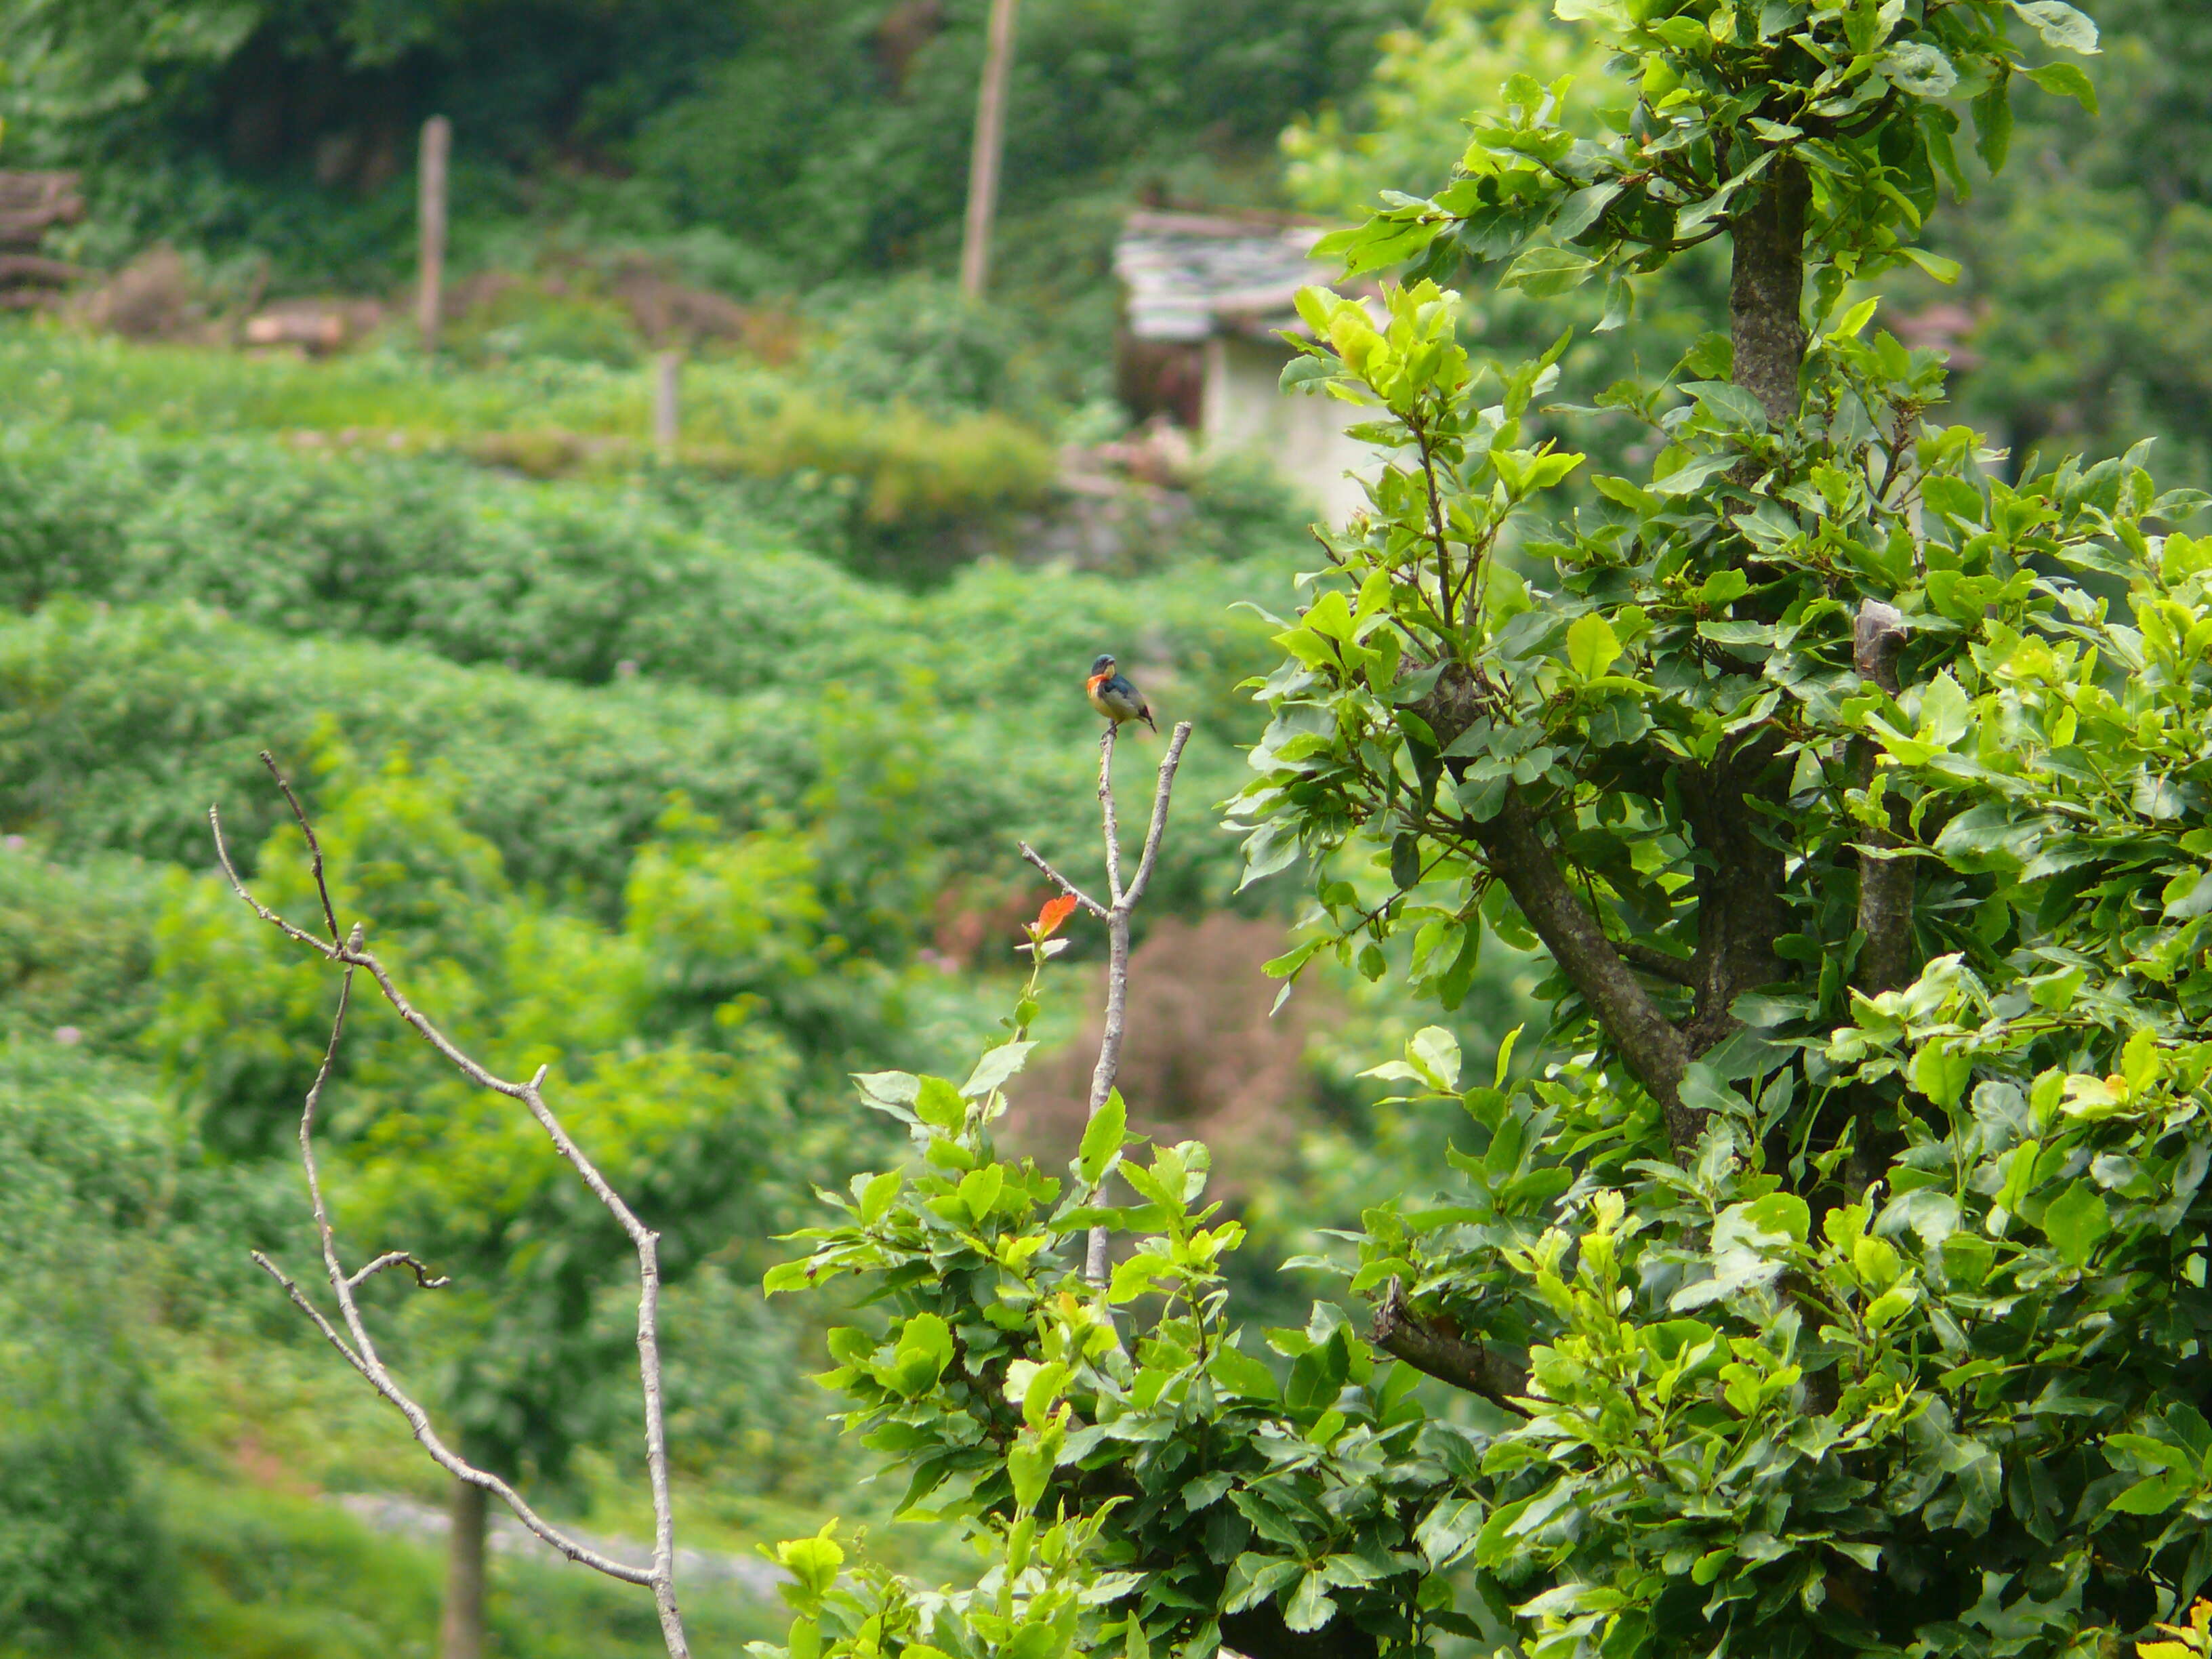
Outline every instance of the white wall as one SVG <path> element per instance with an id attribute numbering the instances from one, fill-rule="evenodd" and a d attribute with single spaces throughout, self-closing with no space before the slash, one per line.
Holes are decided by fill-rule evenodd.
<path id="1" fill-rule="evenodd" d="M 1206 453 L 1240 453 L 1264 459 L 1334 526 L 1340 526 L 1367 498 L 1351 472 L 1371 478 L 1381 468 L 1377 452 L 1346 436 L 1343 428 L 1372 414 L 1337 398 L 1310 393 L 1285 394 L 1279 388 L 1279 376 L 1291 353 L 1280 342 L 1218 335 L 1207 340 L 1200 430 Z"/>

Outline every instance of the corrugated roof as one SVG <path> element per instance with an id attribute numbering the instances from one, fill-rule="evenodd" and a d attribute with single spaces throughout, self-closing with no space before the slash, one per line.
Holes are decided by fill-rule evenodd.
<path id="1" fill-rule="evenodd" d="M 1325 280 L 1334 272 L 1310 258 L 1310 248 L 1326 227 L 1224 216 L 1152 212 L 1131 215 L 1115 246 L 1115 271 L 1125 286 L 1128 326 L 1136 339 L 1163 342 L 1197 342 L 1220 332 L 1266 333 L 1296 323 L 1293 300 L 1297 289 Z"/>

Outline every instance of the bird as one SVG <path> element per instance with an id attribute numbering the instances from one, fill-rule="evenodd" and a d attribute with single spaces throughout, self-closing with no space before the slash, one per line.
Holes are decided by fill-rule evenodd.
<path id="1" fill-rule="evenodd" d="M 1085 684 L 1088 700 L 1096 711 L 1117 725 L 1133 720 L 1140 720 L 1157 735 L 1149 705 L 1131 682 L 1117 672 L 1115 659 L 1111 654 L 1100 654 L 1094 661 Z"/>

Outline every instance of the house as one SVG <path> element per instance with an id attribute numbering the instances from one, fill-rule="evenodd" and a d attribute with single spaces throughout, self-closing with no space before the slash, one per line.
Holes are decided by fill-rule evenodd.
<path id="1" fill-rule="evenodd" d="M 1139 417 L 1163 416 L 1194 433 L 1205 456 L 1243 455 L 1261 459 L 1336 525 L 1366 501 L 1354 474 L 1371 477 L 1380 464 L 1375 452 L 1345 434 L 1363 412 L 1338 398 L 1280 392 L 1279 375 L 1293 353 L 1279 334 L 1305 331 L 1294 309 L 1295 292 L 1334 274 L 1310 254 L 1325 227 L 1273 217 L 1147 211 L 1130 216 L 1115 247 L 1115 269 L 1124 289 L 1124 320 L 1119 364 L 1122 398 Z"/>

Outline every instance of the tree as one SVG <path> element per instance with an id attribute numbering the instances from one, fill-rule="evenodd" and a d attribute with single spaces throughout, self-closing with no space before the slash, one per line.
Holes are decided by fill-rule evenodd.
<path id="1" fill-rule="evenodd" d="M 1388 464 L 1279 635 L 1286 659 L 1256 690 L 1273 717 L 1238 801 L 1251 879 L 1310 860 L 1317 908 L 1285 975 L 1326 950 L 1449 1006 L 1464 994 L 1483 933 L 1549 954 L 1555 1064 L 1522 1085 L 1424 1030 L 1382 1073 L 1464 1105 L 1470 1122 L 1440 1190 L 1363 1216 L 1346 1290 L 1375 1304 L 1367 1338 L 1335 1304 L 1261 1343 L 1233 1325 L 1217 1268 L 1239 1231 L 1201 1204 L 1204 1148 L 1130 1149 L 1104 1112 L 1063 1180 L 996 1157 L 991 1090 L 926 1079 L 862 1079 L 870 1098 L 912 1118 L 920 1164 L 862 1177 L 772 1289 L 859 1273 L 890 1317 L 830 1340 L 850 1420 L 911 1474 L 909 1503 L 969 1519 L 993 1566 L 973 1593 L 939 1601 L 871 1575 L 831 1591 L 818 1539 L 789 1654 L 885 1652 L 1370 1655 L 1456 1633 L 1538 1655 L 2088 1655 L 2179 1614 L 2212 1572 L 2212 1430 L 2203 1416 L 2212 1046 L 2198 1040 L 2212 902 L 2212 545 L 2172 528 L 2205 498 L 2156 493 L 2138 453 L 2008 481 L 1974 432 L 1937 422 L 1942 362 L 1875 328 L 1874 280 L 1908 265 L 1948 274 L 1916 240 L 1956 166 L 1962 100 L 1984 159 L 1999 160 L 2017 82 L 2086 100 L 2094 26 L 2062 0 L 1558 0 L 1609 44 L 1638 96 L 1626 129 L 1601 143 L 1562 127 L 1565 88 L 1513 78 L 1443 190 L 1392 204 L 1332 244 L 1354 270 L 1406 270 L 1379 307 L 1309 293 L 1310 344 L 1285 379 L 1364 405 Z M 1593 497 L 1547 521 L 1582 460 L 1526 436 L 1567 344 L 1489 381 L 1460 343 L 1444 275 L 1471 261 L 1537 297 L 1601 282 L 1609 328 L 1630 320 L 1637 278 L 1723 236 L 1730 256 L 1729 332 L 1700 341 L 1665 387 L 1615 385 L 1598 400 L 1658 439 L 1650 479 L 1592 478 Z M 1103 1287 L 1079 1276 L 1074 1235 L 1102 1223 L 1131 1236 Z"/>
<path id="2" fill-rule="evenodd" d="M 328 811 L 319 838 L 302 813 L 273 834 L 257 866 L 269 910 L 246 916 L 228 894 L 187 891 L 165 920 L 165 1006 L 155 1033 L 186 1085 L 207 1139 L 232 1154 L 252 1154 L 276 1140 L 277 1103 L 307 1097 L 338 1185 L 331 1220 L 308 1171 L 332 1271 L 340 1239 L 403 1240 L 434 1290 L 394 1310 L 396 1366 L 451 1440 L 452 1521 L 442 1654 L 470 1659 L 483 1651 L 486 1501 L 516 1486 L 558 1484 L 577 1448 L 629 1436 L 637 1337 L 626 1292 L 636 1217 L 609 1202 L 595 1173 L 580 1185 L 545 1116 L 514 1109 L 526 1097 L 438 1047 L 402 1006 L 381 1019 L 374 1002 L 332 1024 L 325 957 L 350 970 L 368 965 L 357 933 L 348 955 L 335 921 L 304 961 L 299 930 L 264 926 L 272 913 L 362 915 L 374 924 L 381 962 L 437 999 L 440 1024 L 559 1097 L 562 1121 L 653 1228 L 653 1285 L 678 1282 L 722 1241 L 771 1229 L 796 1139 L 783 1102 L 796 1057 L 712 975 L 737 969 L 745 935 L 776 934 L 772 957 L 811 942 L 811 860 L 798 838 L 764 835 L 708 844 L 696 815 L 672 811 L 636 863 L 623 930 L 543 908 L 514 890 L 496 848 L 461 823 L 462 784 L 450 771 L 420 775 L 398 756 L 371 776 L 326 754 Z M 404 1279 L 387 1259 L 384 1283 L 364 1269 L 360 1299 L 375 1314 L 377 1293 Z M 351 1294 L 332 1285 L 356 1353 L 364 1350 Z M 659 981 L 680 973 L 689 997 L 668 998 Z M 650 1437 L 659 1437 L 657 1357 Z"/>

